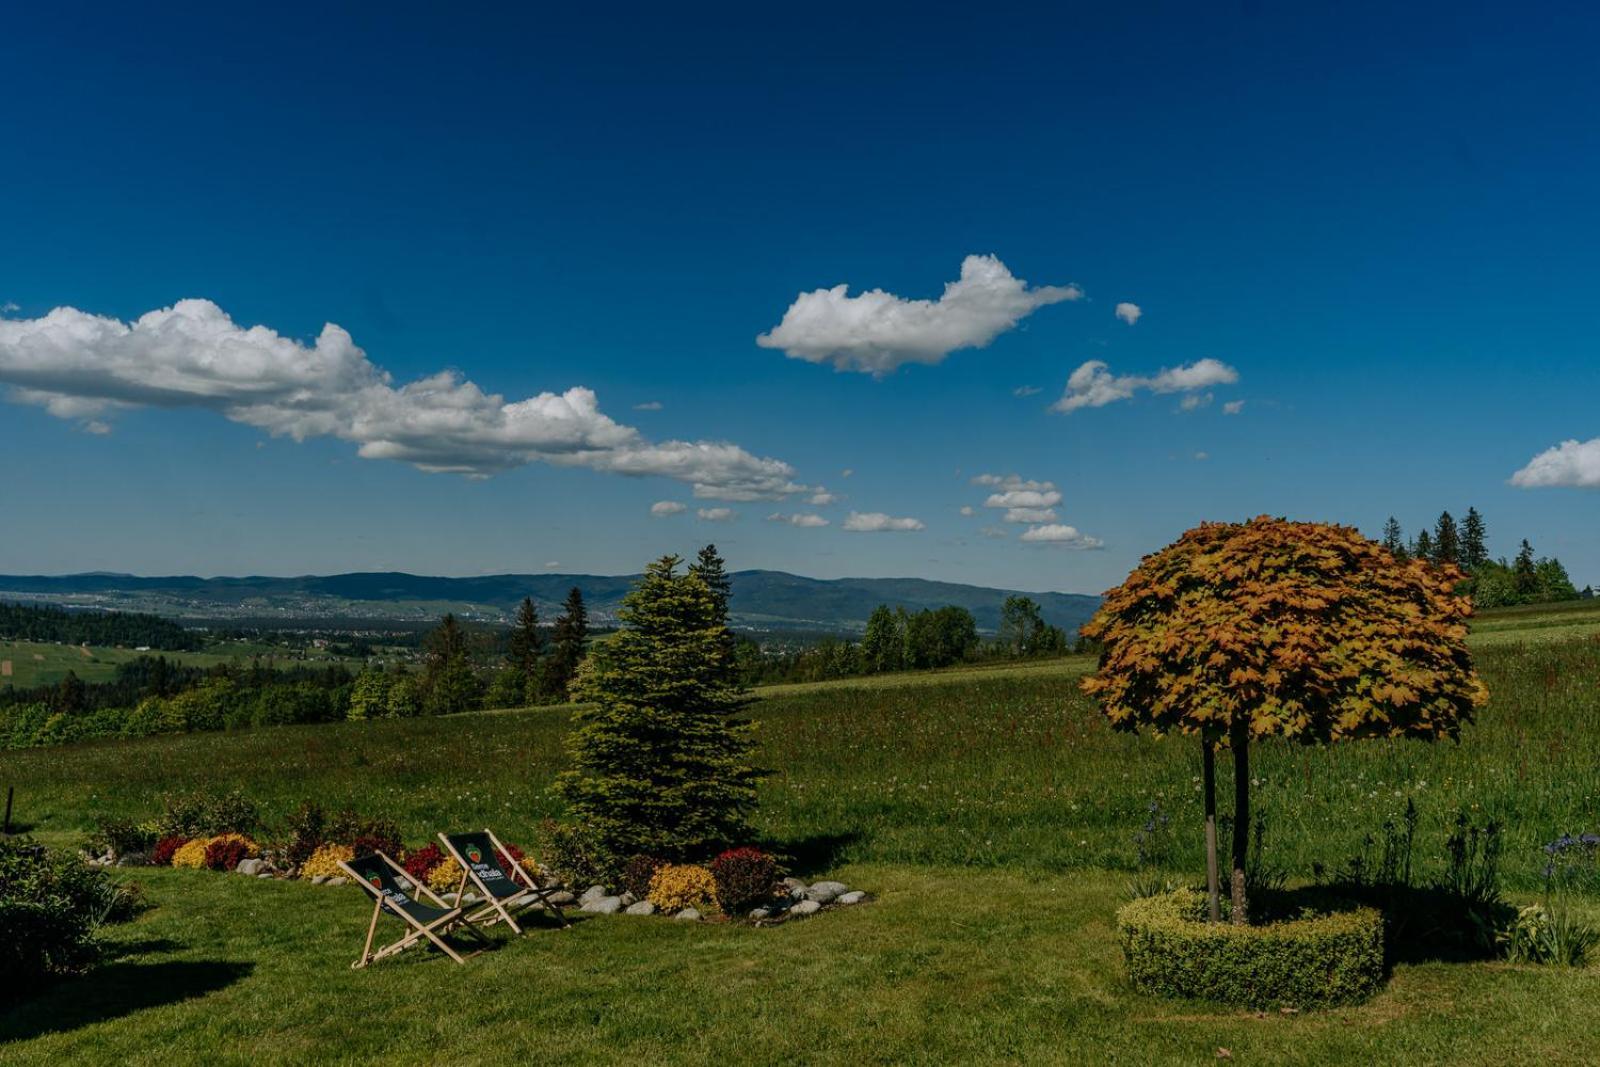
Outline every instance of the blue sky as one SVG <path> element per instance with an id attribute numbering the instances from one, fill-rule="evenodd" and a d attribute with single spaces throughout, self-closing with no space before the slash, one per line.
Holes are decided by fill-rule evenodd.
<path id="1" fill-rule="evenodd" d="M 1173 4 L 1020 8 L 700 7 L 470 13 L 437 9 L 9 13 L 0 40 L 0 307 L 0 453 L 9 461 L 0 571 L 187 573 L 634 571 L 649 557 L 715 540 L 734 564 L 819 575 L 916 575 L 1032 589 L 1099 591 L 1191 524 L 1267 512 L 1378 528 L 1393 513 L 1411 532 L 1444 509 L 1483 511 L 1498 555 L 1526 536 L 1585 583 L 1599 581 L 1600 391 L 1596 275 L 1600 17 L 1580 6 L 1420 8 Z M 938 300 L 972 255 L 993 284 L 931 310 L 899 301 Z M 985 501 L 1007 491 L 1060 499 L 1016 521 Z M 1055 412 L 1074 373 L 1091 361 L 1077 402 Z"/>

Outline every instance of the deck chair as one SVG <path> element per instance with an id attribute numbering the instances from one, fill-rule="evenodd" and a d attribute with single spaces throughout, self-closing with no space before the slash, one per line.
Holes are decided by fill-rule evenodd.
<path id="1" fill-rule="evenodd" d="M 339 867 L 374 898 L 374 909 L 361 956 L 351 967 L 359 969 L 374 961 L 396 954 L 415 944 L 430 942 L 458 964 L 464 964 L 465 959 L 440 936 L 466 921 L 462 908 L 448 906 L 422 882 L 412 878 L 388 856 L 380 852 L 339 862 Z M 385 911 L 401 919 L 407 926 L 406 936 L 374 951 L 373 944 L 379 919 Z M 401 888 L 400 878 L 404 878 L 417 892 L 431 899 L 433 904 L 424 903 Z M 464 928 L 483 941 L 483 936 L 469 925 Z"/>
<path id="2" fill-rule="evenodd" d="M 537 905 L 552 913 L 565 929 L 571 927 L 558 905 L 549 900 L 549 892 L 532 873 L 516 864 L 511 864 L 509 870 L 501 861 L 502 856 L 509 857 L 509 853 L 493 833 L 487 829 L 476 832 L 437 835 L 444 847 L 462 868 L 463 874 L 457 890 L 459 900 L 470 880 L 485 900 L 484 906 L 464 918 L 470 924 L 488 926 L 504 921 L 517 935 L 523 932 L 514 915 Z"/>

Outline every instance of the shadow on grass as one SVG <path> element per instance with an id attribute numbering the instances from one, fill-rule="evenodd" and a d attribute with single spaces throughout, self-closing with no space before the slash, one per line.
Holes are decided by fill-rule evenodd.
<path id="1" fill-rule="evenodd" d="M 1335 884 L 1330 890 L 1356 901 L 1379 909 L 1385 918 L 1385 953 L 1388 966 L 1429 962 L 1472 963 L 1501 958 L 1494 940 L 1494 931 L 1507 928 L 1516 916 L 1516 907 L 1497 899 L 1472 899 L 1443 887 L 1398 885 L 1356 886 Z"/>
<path id="2" fill-rule="evenodd" d="M 847 850 L 862 839 L 862 833 L 852 831 L 838 834 L 821 834 L 792 839 L 783 839 L 767 842 L 765 847 L 784 862 L 795 875 L 811 875 L 830 872 Z"/>
<path id="3" fill-rule="evenodd" d="M 174 961 L 158 963 L 116 962 L 95 968 L 83 977 L 59 982 L 38 996 L 0 1015 L 0 1044 L 38 1037 L 116 1019 L 142 1010 L 180 1002 L 217 992 L 248 976 L 255 969 L 252 963 L 216 961 Z"/>

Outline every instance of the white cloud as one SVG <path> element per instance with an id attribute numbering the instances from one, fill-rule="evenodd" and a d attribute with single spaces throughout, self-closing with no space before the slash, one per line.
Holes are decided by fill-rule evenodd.
<path id="1" fill-rule="evenodd" d="M 830 521 L 821 515 L 805 513 L 784 514 L 780 513 L 774 513 L 767 516 L 767 521 L 785 523 L 798 527 L 807 528 L 818 528 L 830 525 Z"/>
<path id="2" fill-rule="evenodd" d="M 854 474 L 854 470 L 851 468 L 846 468 L 841 471 L 841 477 L 848 479 Z"/>
<path id="3" fill-rule="evenodd" d="M 20 306 L 13 302 L 7 301 L 0 305 L 0 315 L 5 315 L 20 310 Z"/>
<path id="4" fill-rule="evenodd" d="M 1019 536 L 1022 542 L 1050 544 L 1082 549 L 1096 549 L 1104 546 L 1102 541 L 1085 535 L 1070 525 L 1050 524 L 1032 527 Z"/>
<path id="5" fill-rule="evenodd" d="M 921 531 L 926 526 L 918 519 L 907 517 L 892 517 L 883 513 L 866 513 L 850 512 L 843 524 L 844 531 L 860 532 Z"/>
<path id="6" fill-rule="evenodd" d="M 979 532 L 984 536 L 988 538 L 1003 539 L 1009 536 L 1006 530 L 1000 527 L 992 526 L 981 527 Z"/>
<path id="7" fill-rule="evenodd" d="M 714 522 L 731 522 L 737 519 L 737 513 L 732 509 L 724 507 L 715 507 L 713 508 L 699 508 L 696 512 L 698 518 L 703 521 Z"/>
<path id="8" fill-rule="evenodd" d="M 1237 400 L 1224 403 L 1221 409 L 1225 415 L 1236 415 L 1241 413 L 1245 406 L 1245 400 Z"/>
<path id="9" fill-rule="evenodd" d="M 663 410 L 664 405 L 659 401 L 649 401 L 634 405 L 634 410 L 643 411 L 658 411 Z"/>
<path id="10" fill-rule="evenodd" d="M 984 347 L 1042 306 L 1081 298 L 1083 292 L 1074 285 L 1029 288 L 992 255 L 968 255 L 962 262 L 959 281 L 948 283 L 940 300 L 906 299 L 876 288 L 851 297 L 845 284 L 800 294 L 786 311 L 779 325 L 756 339 L 759 346 L 783 350 L 789 357 L 883 377 L 905 363 L 938 364 L 954 350 Z"/>
<path id="11" fill-rule="evenodd" d="M 668 517 L 682 513 L 688 509 L 686 505 L 677 501 L 662 500 L 652 504 L 650 510 L 651 515 L 658 518 Z"/>
<path id="12" fill-rule="evenodd" d="M 1054 509 L 1049 507 L 1016 507 L 1007 509 L 1003 519 L 1006 523 L 1015 524 L 1049 523 L 1057 520 L 1057 515 Z"/>
<path id="13" fill-rule="evenodd" d="M 960 509 L 960 514 L 964 517 L 972 517 L 977 514 L 976 509 L 970 505 L 963 505 Z"/>
<path id="14" fill-rule="evenodd" d="M 984 506 L 990 508 L 1047 508 L 1060 504 L 1063 495 L 1053 487 L 1045 489 L 1012 489 L 991 494 L 985 501 Z"/>
<path id="15" fill-rule="evenodd" d="M 1005 510 L 1004 522 L 1013 523 L 1030 523 L 1053 522 L 1057 517 L 1053 508 L 1062 502 L 1062 494 L 1051 481 L 1026 480 L 1015 474 L 1003 475 L 987 474 L 976 475 L 972 480 L 973 484 L 996 489 L 984 501 L 984 508 Z"/>
<path id="16" fill-rule="evenodd" d="M 824 487 L 818 486 L 808 499 L 808 503 L 813 506 L 826 506 L 835 503 L 839 498 L 837 495 L 827 491 Z"/>
<path id="17" fill-rule="evenodd" d="M 1526 466 L 1512 475 L 1511 484 L 1525 488 L 1545 487 L 1600 488 L 1600 437 L 1583 442 L 1571 438 L 1533 457 Z"/>
<path id="18" fill-rule="evenodd" d="M 1142 390 L 1163 394 L 1204 390 L 1213 386 L 1236 383 L 1239 376 L 1234 368 L 1213 358 L 1206 358 L 1187 365 L 1162 369 L 1155 376 L 1112 375 L 1106 363 L 1098 360 L 1086 361 L 1070 375 L 1064 395 L 1050 408 L 1054 412 L 1067 413 L 1086 407 L 1099 407 L 1130 398 Z"/>
<path id="19" fill-rule="evenodd" d="M 371 362 L 346 331 L 330 322 L 309 346 L 262 326 L 242 328 L 210 300 L 185 300 L 127 323 L 63 306 L 38 319 L 0 319 L 0 384 L 12 386 L 11 398 L 100 430 L 116 411 L 137 407 L 210 409 L 228 419 L 299 440 L 327 435 L 353 443 L 363 458 L 403 461 L 426 471 L 485 476 L 536 461 L 636 476 L 663 476 L 692 484 L 696 497 L 733 500 L 778 499 L 802 490 L 786 462 L 756 456 L 732 444 L 701 441 L 648 442 L 639 432 L 602 414 L 594 391 L 580 386 L 512 402 L 448 370 L 396 387 L 388 373 Z"/>
<path id="20" fill-rule="evenodd" d="M 1116 318 L 1131 326 L 1137 322 L 1142 316 L 1142 310 L 1139 305 L 1129 302 L 1119 302 L 1115 307 L 1114 313 Z"/>
<path id="21" fill-rule="evenodd" d="M 1012 392 L 1015 397 L 1022 398 L 1030 397 L 1036 395 L 1042 391 L 1041 387 L 1030 385 L 1015 387 Z"/>
<path id="22" fill-rule="evenodd" d="M 1206 391 L 1205 393 L 1191 393 L 1183 397 L 1179 406 L 1182 411 L 1193 411 L 1211 405 L 1215 395 Z"/>
<path id="23" fill-rule="evenodd" d="M 1196 451 L 1193 457 L 1196 461 L 1206 461 L 1210 458 L 1208 452 L 1204 451 Z"/>
<path id="24" fill-rule="evenodd" d="M 545 567 L 548 569 L 558 568 L 562 565 L 560 561 L 556 561 L 552 560 L 545 563 Z"/>

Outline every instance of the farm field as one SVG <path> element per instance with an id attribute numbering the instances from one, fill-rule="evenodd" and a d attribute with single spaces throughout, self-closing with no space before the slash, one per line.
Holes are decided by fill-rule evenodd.
<path id="1" fill-rule="evenodd" d="M 757 828 L 805 874 L 835 873 L 877 895 L 869 905 L 767 930 L 595 917 L 566 932 L 540 930 L 458 968 L 421 956 L 350 973 L 369 910 L 356 892 L 184 871 L 132 871 L 154 907 L 112 934 L 121 956 L 80 985 L 64 984 L 0 1020 L 0 1058 L 10 1062 L 203 1059 L 213 1062 L 398 1059 L 477 1062 L 523 1053 L 568 1063 L 643 1058 L 665 1062 L 942 1062 L 956 1059 L 1193 1064 L 1226 1047 L 1240 1063 L 1591 1063 L 1599 1014 L 1591 970 L 1432 962 L 1401 965 L 1377 999 L 1361 1007 L 1290 1017 L 1155 1000 L 1127 987 L 1110 924 L 1134 863 L 1133 836 L 1154 804 L 1172 819 L 1172 876 L 1193 880 L 1200 869 L 1198 755 L 1192 742 L 1115 734 L 1075 686 L 1089 659 L 765 690 L 752 709 L 769 769 Z M 1453 813 L 1505 823 L 1504 881 L 1520 901 L 1536 898 L 1545 841 L 1600 826 L 1600 639 L 1549 635 L 1548 613 L 1526 613 L 1523 625 L 1482 626 L 1473 642 L 1492 700 L 1457 743 L 1371 742 L 1317 749 L 1264 745 L 1255 750 L 1256 801 L 1267 817 L 1267 856 L 1297 879 L 1346 861 L 1410 800 L 1418 806 L 1417 863 L 1437 866 Z M 541 818 L 556 812 L 547 787 L 562 765 L 569 708 L 190 735 L 0 753 L 0 785 L 16 785 L 18 818 L 43 842 L 73 845 L 99 814 L 148 817 L 164 791 L 240 787 L 277 820 L 307 798 L 394 816 L 413 844 L 446 827 L 492 825 L 510 840 L 531 841 Z M 1590 886 L 1578 909 L 1600 914 L 1600 886 Z"/>
<path id="2" fill-rule="evenodd" d="M 170 661 L 202 667 L 208 667 L 235 661 L 247 661 L 254 655 L 274 658 L 278 661 L 326 666 L 341 663 L 359 670 L 363 661 L 340 658 L 318 649 L 292 650 L 263 643 L 233 642 L 215 645 L 203 651 L 155 651 L 141 652 L 131 648 L 114 648 L 38 642 L 0 641 L 0 664 L 10 661 L 11 674 L 0 673 L 0 686 L 13 685 L 19 689 L 58 682 L 70 671 L 86 683 L 114 680 L 118 666 L 142 656 L 161 656 Z"/>

